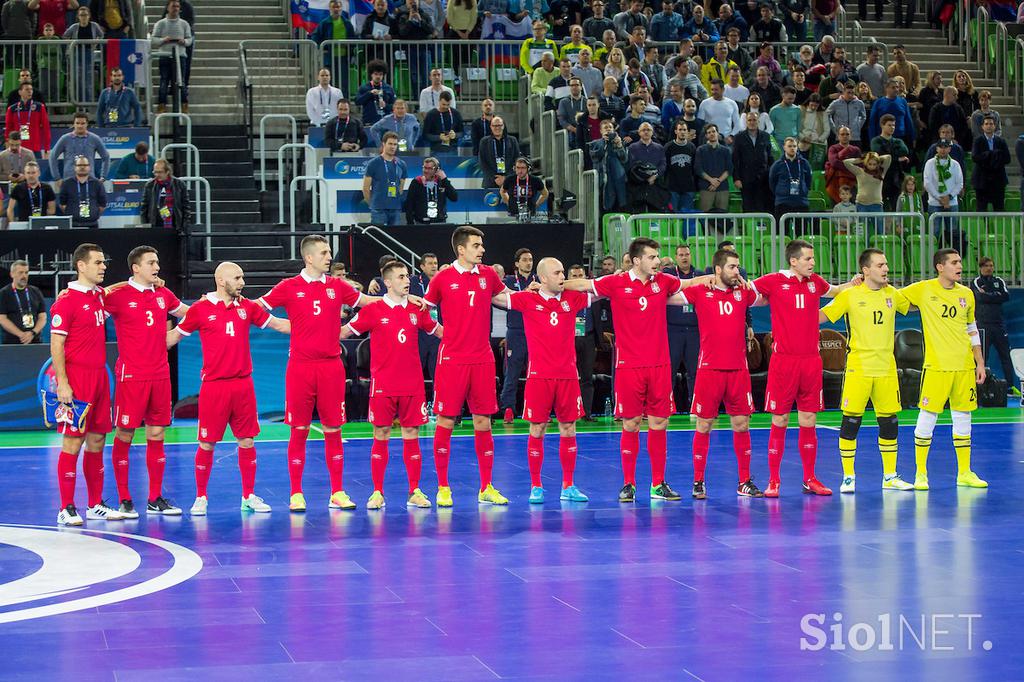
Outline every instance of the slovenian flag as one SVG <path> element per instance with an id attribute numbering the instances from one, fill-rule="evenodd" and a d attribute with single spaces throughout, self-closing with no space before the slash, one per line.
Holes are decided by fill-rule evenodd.
<path id="1" fill-rule="evenodd" d="M 528 15 L 518 22 L 513 21 L 505 15 L 493 15 L 485 18 L 482 26 L 481 39 L 486 40 L 509 41 L 517 41 L 532 37 L 532 21 Z M 519 68 L 519 47 L 507 44 L 499 44 L 490 49 L 483 51 L 481 59 L 483 67 L 502 66 Z M 487 56 L 493 54 L 493 63 L 488 63 Z"/>
<path id="2" fill-rule="evenodd" d="M 291 0 L 290 4 L 291 8 L 292 26 L 295 28 L 302 28 L 308 33 L 312 33 L 320 22 L 329 17 L 329 0 Z"/>
<path id="3" fill-rule="evenodd" d="M 146 86 L 148 82 L 147 55 L 149 51 L 150 44 L 149 40 L 121 39 L 113 39 L 106 42 L 107 83 L 109 83 L 110 71 L 117 67 L 123 71 L 125 86 Z"/>
<path id="4" fill-rule="evenodd" d="M 354 28 L 357 32 L 361 32 L 362 28 L 367 16 L 373 13 L 373 4 L 372 0 L 342 0 L 342 10 L 344 15 L 348 17 Z M 388 0 L 389 11 L 393 13 L 399 8 L 407 4 L 402 0 Z"/>

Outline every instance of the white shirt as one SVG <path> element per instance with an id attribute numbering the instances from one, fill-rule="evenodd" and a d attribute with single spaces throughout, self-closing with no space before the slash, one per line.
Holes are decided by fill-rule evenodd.
<path id="1" fill-rule="evenodd" d="M 950 156 L 945 157 L 949 164 L 950 177 L 946 183 L 946 192 L 940 192 L 937 165 L 938 156 L 926 161 L 923 174 L 923 183 L 928 196 L 928 205 L 935 207 L 942 206 L 939 197 L 948 194 L 950 198 L 950 207 L 958 207 L 957 197 L 963 191 L 964 183 L 962 171 L 958 162 Z"/>
<path id="2" fill-rule="evenodd" d="M 419 99 L 419 111 L 424 114 L 432 109 L 438 108 L 439 95 L 443 92 L 447 92 L 452 96 L 451 107 L 457 109 L 455 94 L 451 88 L 442 84 L 440 90 L 435 90 L 430 86 L 426 87 L 420 92 Z"/>
<path id="3" fill-rule="evenodd" d="M 748 88 L 742 84 L 735 87 L 728 85 L 724 85 L 724 97 L 732 100 L 736 102 L 738 106 L 742 108 L 745 105 L 750 93 Z"/>
<path id="4" fill-rule="evenodd" d="M 311 125 L 317 127 L 324 126 L 328 120 L 336 115 L 337 104 L 343 97 L 342 92 L 337 88 L 329 85 L 325 90 L 318 84 L 306 92 L 306 109 Z"/>
<path id="5" fill-rule="evenodd" d="M 696 115 L 707 123 L 716 125 L 720 135 L 723 139 L 734 135 L 745 128 L 740 124 L 739 110 L 736 102 L 726 97 L 719 100 L 709 97 L 701 102 Z"/>

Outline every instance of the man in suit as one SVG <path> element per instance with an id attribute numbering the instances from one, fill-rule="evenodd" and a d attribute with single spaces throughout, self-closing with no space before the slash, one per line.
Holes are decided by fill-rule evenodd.
<path id="1" fill-rule="evenodd" d="M 734 138 L 733 151 L 734 184 L 741 191 L 743 212 L 772 212 L 772 194 L 766 190 L 769 172 L 773 159 L 770 143 L 770 135 L 759 130 L 759 118 L 757 113 L 749 112 L 744 114 L 745 132 L 737 134 Z"/>
<path id="2" fill-rule="evenodd" d="M 974 140 L 972 151 L 974 166 L 971 180 L 976 198 L 976 211 L 985 212 L 990 205 L 994 212 L 1002 212 L 1004 208 L 1005 189 L 1009 183 L 1005 168 L 1012 161 L 1006 142 L 994 133 L 997 126 L 995 117 L 986 114 L 982 122 L 982 135 Z"/>

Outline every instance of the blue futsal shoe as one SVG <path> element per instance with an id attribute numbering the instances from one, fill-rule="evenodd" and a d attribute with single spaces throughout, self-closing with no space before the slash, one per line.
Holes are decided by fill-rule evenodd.
<path id="1" fill-rule="evenodd" d="M 544 490 L 542 487 L 534 486 L 531 490 L 528 500 L 529 504 L 543 504 L 545 498 L 544 494 Z"/>
<path id="2" fill-rule="evenodd" d="M 560 498 L 561 501 L 574 502 L 588 502 L 589 500 L 588 496 L 578 489 L 574 484 L 565 488 L 561 491 Z"/>

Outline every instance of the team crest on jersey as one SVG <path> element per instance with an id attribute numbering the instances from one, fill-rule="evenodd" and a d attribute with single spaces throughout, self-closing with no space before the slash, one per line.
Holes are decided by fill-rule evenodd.
<path id="1" fill-rule="evenodd" d="M 334 300 L 336 295 L 334 290 L 333 288 L 330 288 L 326 289 L 326 294 L 328 299 Z"/>
<path id="2" fill-rule="evenodd" d="M 660 292 L 660 288 L 658 284 L 654 283 L 651 285 L 651 289 L 652 293 L 658 293 Z"/>
<path id="3" fill-rule="evenodd" d="M 809 282 L 807 286 L 810 293 L 815 293 L 816 288 L 814 283 L 813 282 Z"/>
<path id="4" fill-rule="evenodd" d="M 205 439 L 207 436 L 207 429 L 205 428 L 201 428 L 200 431 L 200 438 Z"/>
<path id="5" fill-rule="evenodd" d="M 121 422 L 123 426 L 127 426 L 129 423 L 130 419 L 129 415 L 123 415 L 121 418 Z"/>
<path id="6" fill-rule="evenodd" d="M 484 277 L 480 277 L 479 279 L 478 277 L 478 282 L 481 290 L 486 288 L 486 280 Z"/>
<path id="7" fill-rule="evenodd" d="M 962 308 L 966 308 L 967 304 L 966 299 L 962 297 L 961 296 L 958 300 L 959 304 Z"/>
<path id="8" fill-rule="evenodd" d="M 927 397 L 922 397 L 921 400 L 921 404 L 923 407 L 928 405 L 929 403 L 929 398 Z"/>
<path id="9" fill-rule="evenodd" d="M 886 303 L 887 307 L 891 309 L 893 306 L 893 300 L 890 298 L 886 298 Z"/>
<path id="10" fill-rule="evenodd" d="M 409 315 L 410 323 L 414 325 L 418 324 L 418 317 L 416 313 L 410 313 Z"/>
<path id="11" fill-rule="evenodd" d="M 239 308 L 237 312 L 239 318 L 243 320 L 247 319 L 247 314 L 245 310 L 243 308 Z"/>
<path id="12" fill-rule="evenodd" d="M 162 310 L 166 308 L 166 304 L 164 299 L 161 297 L 157 297 L 156 301 L 159 308 Z"/>
<path id="13" fill-rule="evenodd" d="M 738 289 L 733 291 L 733 295 L 734 299 L 738 302 L 742 300 L 742 292 Z"/>
<path id="14" fill-rule="evenodd" d="M 561 304 L 562 310 L 566 312 L 570 312 L 570 307 L 568 302 L 566 301 L 562 301 Z"/>

